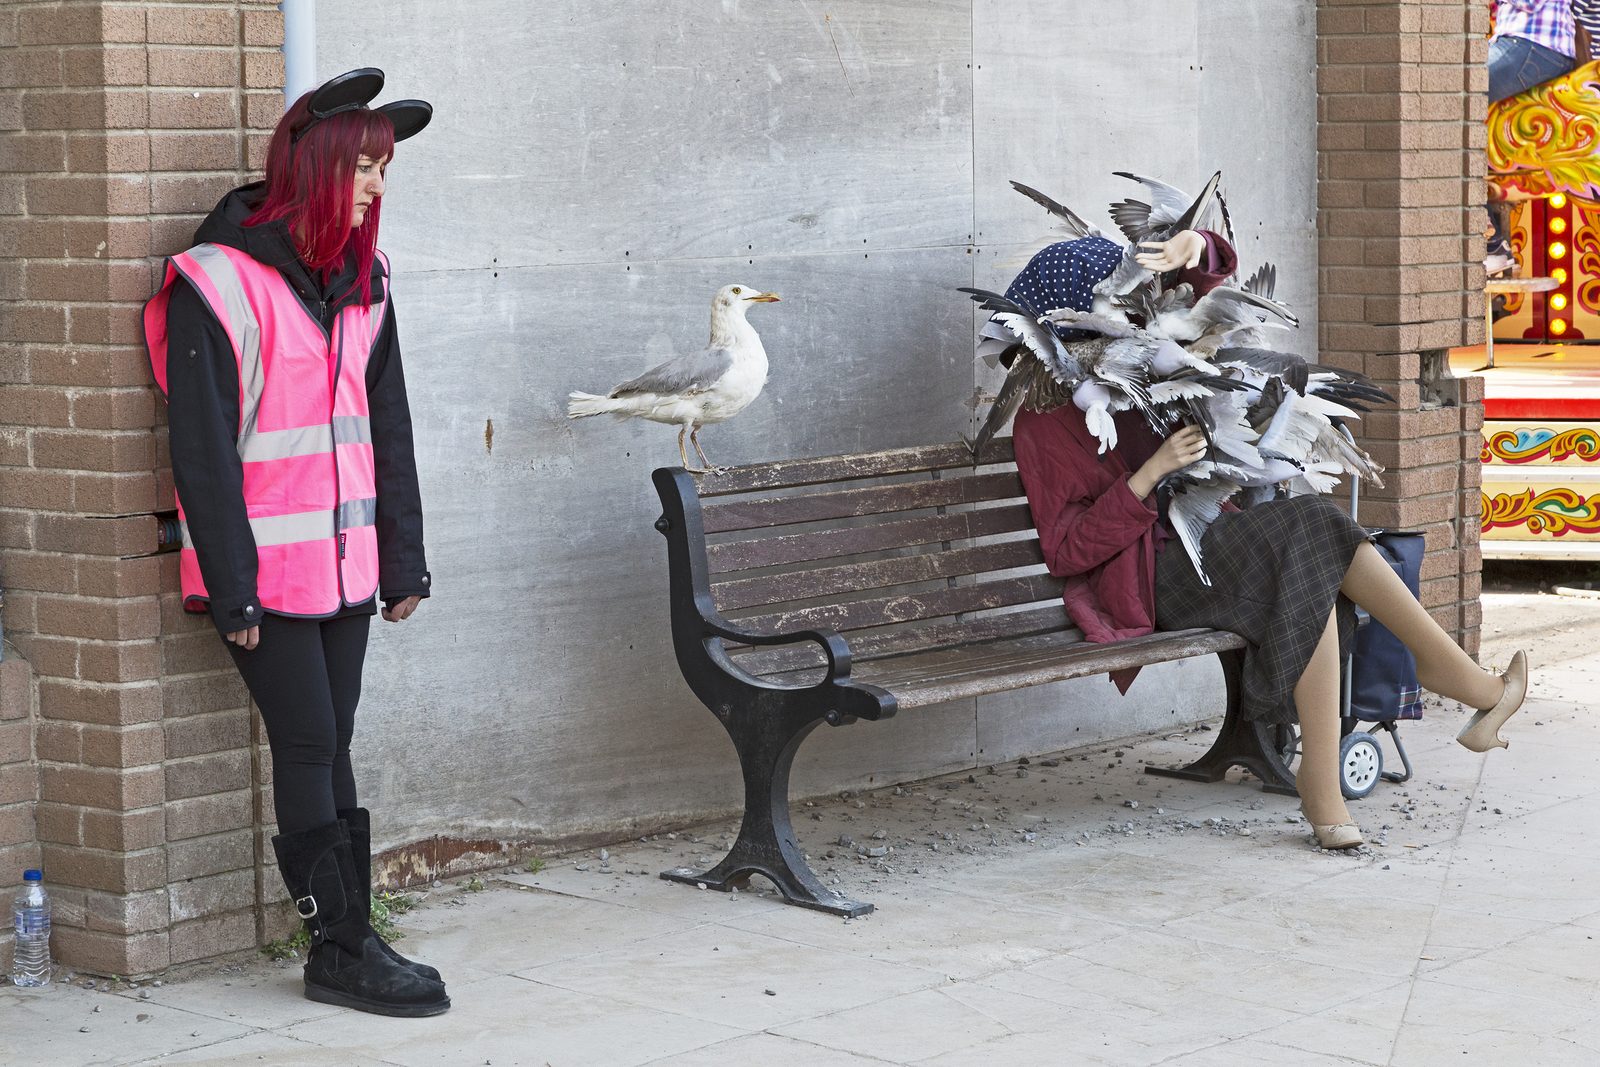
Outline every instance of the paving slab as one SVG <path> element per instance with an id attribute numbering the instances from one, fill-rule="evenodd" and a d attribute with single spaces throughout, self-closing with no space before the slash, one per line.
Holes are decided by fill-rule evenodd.
<path id="1" fill-rule="evenodd" d="M 1596 1064 L 1600 1057 L 1600 605 L 1566 608 L 1553 632 L 1536 631 L 1551 597 L 1485 595 L 1484 661 L 1501 663 L 1536 630 L 1534 696 L 1506 730 L 1512 748 L 1479 755 L 1454 744 L 1466 709 L 1431 697 L 1422 721 L 1401 726 L 1417 775 L 1351 805 L 1371 844 L 1345 855 L 1316 849 L 1292 799 L 1264 793 L 1248 775 L 1205 786 L 1143 774 L 1144 766 L 1194 759 L 1216 734 L 1204 724 L 852 794 L 796 800 L 796 835 L 822 879 L 878 910 L 853 921 L 787 906 L 761 880 L 735 896 L 662 881 L 662 869 L 715 863 L 737 827 L 723 821 L 543 858 L 544 868 L 503 870 L 430 888 L 401 922 L 399 949 L 444 971 L 455 1007 L 435 1019 L 392 1020 L 305 1001 L 297 961 L 223 959 L 170 974 L 161 986 L 71 982 L 31 991 L 0 986 L 0 1065 L 258 1064 L 543 1067 L 960 1065 L 1316 1065 Z"/>

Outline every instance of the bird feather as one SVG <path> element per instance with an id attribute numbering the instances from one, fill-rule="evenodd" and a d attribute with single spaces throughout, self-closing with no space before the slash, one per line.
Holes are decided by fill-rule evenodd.
<path id="1" fill-rule="evenodd" d="M 695 394 L 708 388 L 728 372 L 734 362 L 734 354 L 726 348 L 714 346 L 702 350 L 674 357 L 615 387 L 607 396 L 614 398 L 642 394 L 656 394 L 664 396 L 679 394 Z"/>

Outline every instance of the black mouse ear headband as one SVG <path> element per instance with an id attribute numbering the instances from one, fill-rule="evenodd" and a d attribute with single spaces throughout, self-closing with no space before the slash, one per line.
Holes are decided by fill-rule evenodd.
<path id="1" fill-rule="evenodd" d="M 309 120 L 291 135 L 291 144 L 296 143 L 305 133 L 319 122 L 339 113 L 366 109 L 369 102 L 382 90 L 385 78 L 383 72 L 376 68 L 361 68 L 332 78 L 317 89 L 309 102 Z M 432 116 L 432 105 L 420 100 L 402 100 L 386 104 L 376 109 L 388 117 L 393 125 L 395 140 L 400 141 L 415 135 L 427 126 Z"/>

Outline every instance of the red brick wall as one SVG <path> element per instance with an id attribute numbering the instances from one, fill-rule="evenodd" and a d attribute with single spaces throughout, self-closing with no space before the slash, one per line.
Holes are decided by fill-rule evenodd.
<path id="1" fill-rule="evenodd" d="M 173 507 L 161 404 L 151 386 L 139 328 L 140 308 L 160 276 L 161 257 L 187 247 L 196 223 L 224 191 L 245 180 L 282 108 L 281 16 L 269 0 L 158 4 L 108 1 L 100 3 L 8 3 L 0 12 L 0 245 L 0 577 L 6 590 L 4 629 L 37 674 L 37 846 L 55 902 L 54 953 L 72 967 L 122 974 L 140 973 L 256 943 L 260 828 L 252 781 L 251 715 L 246 694 L 210 624 L 180 611 L 174 555 L 158 553 L 154 512 Z"/>
<path id="2" fill-rule="evenodd" d="M 1388 469 L 1385 488 L 1364 490 L 1361 519 L 1369 525 L 1421 529 L 1428 535 L 1421 600 L 1470 653 L 1477 653 L 1480 585 L 1478 435 L 1482 420 L 1482 379 L 1449 380 L 1442 350 L 1482 342 L 1484 191 L 1486 7 L 1477 1 L 1348 3 L 1318 0 L 1320 343 L 1323 361 L 1369 373 L 1400 402 L 1363 419 L 1364 446 Z"/>

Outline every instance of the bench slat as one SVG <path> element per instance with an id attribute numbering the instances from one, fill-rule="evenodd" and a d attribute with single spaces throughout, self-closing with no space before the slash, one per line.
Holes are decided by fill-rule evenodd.
<path id="1" fill-rule="evenodd" d="M 1042 565 L 1044 561 L 1037 540 L 1022 540 L 970 548 L 927 552 L 871 561 L 716 583 L 711 586 L 715 604 L 723 611 L 923 582 L 938 579 Z"/>
<path id="2" fill-rule="evenodd" d="M 831 628 L 841 632 L 1055 599 L 1060 597 L 1063 581 L 1046 573 L 1003 580 L 867 599 L 850 603 L 821 605 L 738 619 L 739 628 L 765 633 L 786 633 L 819 626 Z"/>
<path id="3" fill-rule="evenodd" d="M 870 659 L 926 652 L 1002 639 L 1059 631 L 1072 626 L 1063 605 L 1058 602 L 1048 607 L 947 623 L 939 623 L 883 633 L 855 635 L 849 640 L 853 663 L 863 663 Z M 781 681 L 778 675 L 817 668 L 827 664 L 820 647 L 807 643 L 760 649 L 734 657 L 739 667 L 751 673 Z"/>
<path id="4" fill-rule="evenodd" d="M 1244 639 L 1232 633 L 1203 629 L 1193 629 L 1126 639 L 1103 646 L 1075 640 L 1072 632 L 1024 638 L 1009 642 L 932 653 L 925 657 L 870 661 L 851 673 L 853 680 L 878 685 L 894 693 L 902 709 L 979 696 L 1073 678 L 1244 647 Z"/>
<path id="5" fill-rule="evenodd" d="M 843 490 L 790 497 L 737 502 L 704 507 L 702 514 L 703 530 L 709 534 L 771 527 L 807 522 L 899 512 L 919 509 L 1022 497 L 1024 493 L 1018 474 L 1007 472 Z"/>
<path id="6" fill-rule="evenodd" d="M 807 533 L 727 542 L 706 546 L 710 573 L 717 574 L 947 541 L 956 541 L 1033 529 L 1032 515 L 1026 504 L 1019 504 Z"/>
<path id="7" fill-rule="evenodd" d="M 738 493 L 800 486 L 895 474 L 975 466 L 971 453 L 964 444 L 957 443 L 741 466 L 733 468 L 721 476 L 697 475 L 694 479 L 701 499 Z M 984 449 L 981 464 L 1000 464 L 1014 461 L 1010 436 L 991 440 Z"/>

